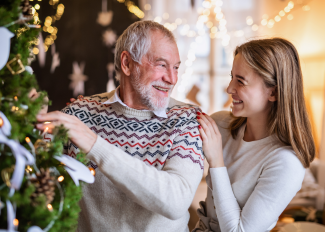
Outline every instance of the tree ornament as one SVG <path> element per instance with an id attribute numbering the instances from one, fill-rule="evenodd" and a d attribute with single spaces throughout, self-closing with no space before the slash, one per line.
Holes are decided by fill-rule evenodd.
<path id="1" fill-rule="evenodd" d="M 0 27 L 0 64 L 0 70 L 4 67 L 8 60 L 10 51 L 10 40 L 14 35 L 13 33 L 8 30 L 8 29 L 4 27 Z"/>
<path id="2" fill-rule="evenodd" d="M 1 176 L 4 183 L 10 188 L 11 188 L 11 184 L 10 180 L 11 174 L 12 174 L 14 170 L 14 166 L 12 167 L 3 169 L 1 172 Z"/>
<path id="3" fill-rule="evenodd" d="M 107 26 L 111 23 L 113 15 L 113 11 L 107 11 L 107 0 L 102 0 L 102 11 L 99 13 L 98 14 L 97 23 L 103 26 Z"/>
<path id="4" fill-rule="evenodd" d="M 20 59 L 21 58 L 20 54 L 17 54 L 16 57 L 9 61 L 6 65 L 7 67 L 10 71 L 12 75 L 16 75 L 21 73 L 26 70 L 25 69 L 25 68 Z M 21 68 L 15 71 L 13 69 L 10 65 L 15 65 L 13 64 L 15 61 L 19 66 Z"/>
<path id="5" fill-rule="evenodd" d="M 21 10 L 22 10 L 22 14 L 26 17 L 29 17 L 30 19 L 28 21 L 32 19 L 33 17 L 32 11 L 32 7 L 29 2 L 29 0 L 22 0 L 22 2 L 20 6 Z"/>
<path id="6" fill-rule="evenodd" d="M 87 76 L 83 74 L 85 66 L 85 63 L 83 62 L 79 65 L 77 61 L 73 62 L 73 74 L 69 75 L 69 79 L 70 78 L 72 82 L 70 83 L 69 88 L 73 90 L 73 96 L 76 96 L 80 94 L 83 95 L 84 93 L 84 82 L 88 80 L 88 78 Z"/>
<path id="7" fill-rule="evenodd" d="M 39 140 L 36 140 L 35 145 L 34 143 L 35 153 L 38 154 L 43 151 L 47 151 L 45 152 L 49 151 L 50 144 L 47 142 L 41 139 L 37 139 Z"/>
<path id="8" fill-rule="evenodd" d="M 106 46 L 110 47 L 114 45 L 117 39 L 117 35 L 116 34 L 113 30 L 110 29 L 106 30 L 103 34 L 103 41 Z"/>
<path id="9" fill-rule="evenodd" d="M 50 170 L 48 169 L 44 170 L 44 168 L 40 168 L 40 172 L 36 173 L 36 178 L 35 176 L 30 178 L 31 183 L 35 186 L 35 191 L 31 196 L 32 203 L 35 207 L 37 204 L 36 200 L 39 196 L 44 195 L 46 198 L 46 205 L 50 204 L 53 200 L 55 195 L 54 189 L 55 191 L 55 177 L 50 175 Z"/>

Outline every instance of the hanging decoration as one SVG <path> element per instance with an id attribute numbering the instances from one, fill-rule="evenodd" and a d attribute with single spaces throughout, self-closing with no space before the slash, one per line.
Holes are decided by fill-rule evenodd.
<path id="1" fill-rule="evenodd" d="M 136 16 L 141 19 L 144 18 L 145 15 L 144 12 L 139 9 L 140 8 L 136 6 L 135 3 L 129 0 L 116 0 L 120 3 L 124 3 L 127 6 L 128 10 Z"/>
<path id="2" fill-rule="evenodd" d="M 70 75 L 69 78 L 72 81 L 69 86 L 73 91 L 73 96 L 84 95 L 84 82 L 88 80 L 88 78 L 87 76 L 83 74 L 85 66 L 85 62 L 81 62 L 80 67 L 79 65 L 76 61 L 74 62 L 73 63 L 73 74 Z"/>
<path id="3" fill-rule="evenodd" d="M 9 70 L 10 71 L 12 75 L 16 75 L 21 73 L 26 70 L 25 69 L 25 68 L 20 59 L 21 58 L 20 54 L 17 54 L 16 57 L 9 61 L 6 65 Z M 11 65 L 13 66 L 16 64 L 18 64 L 19 68 L 15 71 L 14 72 L 13 67 L 11 67 Z"/>
<path id="4" fill-rule="evenodd" d="M 103 34 L 103 41 L 106 46 L 110 47 L 114 45 L 117 39 L 117 35 L 116 34 L 113 30 L 110 29 L 106 30 Z"/>
<path id="5" fill-rule="evenodd" d="M 107 0 L 102 0 L 102 11 L 99 13 L 98 14 L 97 23 L 103 26 L 107 26 L 111 23 L 113 16 L 113 12 L 112 10 L 108 11 L 107 10 Z"/>
<path id="6" fill-rule="evenodd" d="M 56 52 L 56 48 L 54 43 L 51 47 L 52 61 L 51 68 L 50 72 L 53 73 L 54 73 L 55 69 L 59 66 L 60 66 L 60 61 L 59 54 L 60 53 Z"/>
<path id="7" fill-rule="evenodd" d="M 0 70 L 5 66 L 8 60 L 10 52 L 10 40 L 14 35 L 14 34 L 4 27 L 0 27 L 0 64 Z"/>
<path id="8" fill-rule="evenodd" d="M 79 180 L 81 180 L 87 183 L 93 183 L 94 181 L 94 177 L 88 167 L 87 167 L 83 164 L 75 159 L 67 155 L 64 155 L 60 156 L 55 156 L 54 158 L 58 160 L 64 164 L 66 166 L 64 167 L 71 177 L 76 185 L 79 186 Z"/>
<path id="9" fill-rule="evenodd" d="M 110 63 L 107 65 L 108 77 L 108 81 L 106 87 L 106 91 L 109 92 L 115 89 L 116 89 L 116 87 L 114 83 L 114 69 L 115 71 L 114 67 L 114 63 Z"/>

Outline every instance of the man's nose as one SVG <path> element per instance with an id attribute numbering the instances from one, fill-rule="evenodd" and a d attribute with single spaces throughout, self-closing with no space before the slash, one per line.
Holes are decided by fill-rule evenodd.
<path id="1" fill-rule="evenodd" d="M 172 68 L 169 69 L 165 71 L 167 72 L 163 75 L 163 81 L 166 82 L 171 85 L 176 85 L 178 77 L 178 75 L 177 71 Z"/>
<path id="2" fill-rule="evenodd" d="M 228 94 L 232 94 L 236 93 L 235 85 L 233 80 L 231 80 L 227 88 L 227 92 Z"/>

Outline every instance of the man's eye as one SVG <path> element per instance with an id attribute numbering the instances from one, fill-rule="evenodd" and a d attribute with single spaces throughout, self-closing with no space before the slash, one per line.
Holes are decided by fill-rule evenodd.
<path id="1" fill-rule="evenodd" d="M 229 74 L 231 78 L 232 79 L 233 79 L 233 75 L 231 74 Z"/>

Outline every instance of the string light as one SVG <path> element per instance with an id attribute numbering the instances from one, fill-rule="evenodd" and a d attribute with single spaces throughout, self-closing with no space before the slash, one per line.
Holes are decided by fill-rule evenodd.
<path id="1" fill-rule="evenodd" d="M 117 0 L 119 3 L 124 3 L 127 6 L 127 8 L 129 10 L 129 12 L 133 13 L 134 15 L 136 15 L 137 17 L 141 19 L 144 18 L 145 15 L 145 13 L 139 9 L 139 7 L 136 6 L 134 3 L 135 2 L 129 1 L 129 0 Z M 146 4 L 145 9 L 147 10 L 148 9 L 149 10 L 151 9 L 151 5 L 150 4 Z M 148 8 L 146 9 L 146 7 Z"/>
<path id="2" fill-rule="evenodd" d="M 50 204 L 48 204 L 47 207 L 50 212 L 53 211 L 53 206 Z"/>
<path id="3" fill-rule="evenodd" d="M 58 182 L 62 182 L 64 179 L 64 177 L 63 176 L 59 176 L 58 178 Z"/>
<path id="4" fill-rule="evenodd" d="M 14 219 L 13 221 L 13 225 L 16 227 L 18 227 L 19 223 L 18 219 Z"/>

